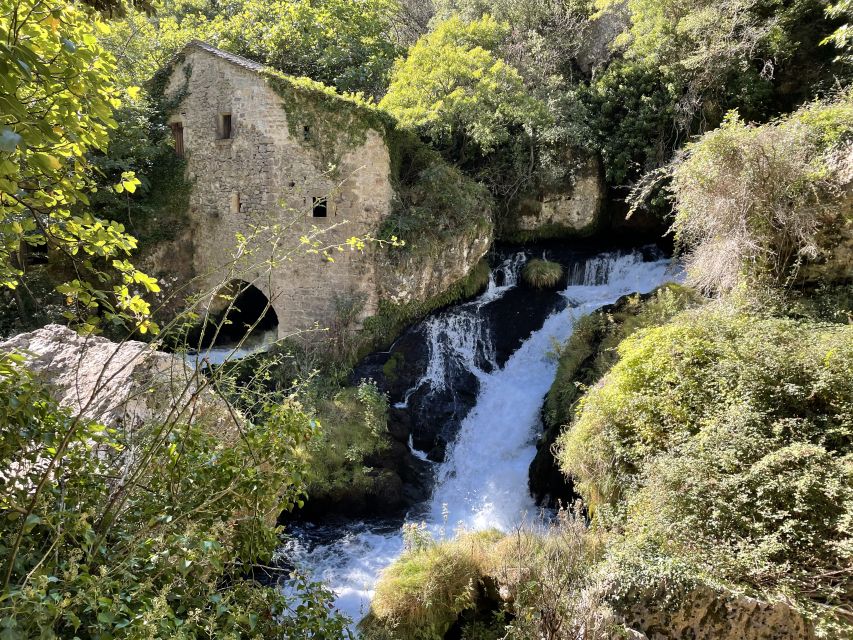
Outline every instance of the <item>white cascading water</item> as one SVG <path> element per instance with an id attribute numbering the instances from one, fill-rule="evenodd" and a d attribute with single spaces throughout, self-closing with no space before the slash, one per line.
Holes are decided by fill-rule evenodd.
<path id="1" fill-rule="evenodd" d="M 186 353 L 185 360 L 191 365 L 195 367 L 202 365 L 220 365 L 227 361 L 234 361 L 269 349 L 277 341 L 277 326 L 273 328 L 254 332 L 238 342 L 229 343 L 212 346 L 198 350 L 191 350 Z"/>
<path id="2" fill-rule="evenodd" d="M 487 288 L 479 297 L 448 312 L 432 316 L 423 322 L 429 352 L 428 369 L 421 378 L 405 395 L 404 401 L 396 405 L 400 408 L 405 408 L 409 399 L 414 392 L 425 386 L 436 391 L 447 389 L 451 362 L 478 375 L 485 375 L 480 363 L 486 362 L 496 369 L 495 355 L 489 330 L 480 311 L 483 306 L 501 297 L 516 285 L 526 258 L 524 252 L 519 252 L 505 260 L 490 273 Z"/>
<path id="3" fill-rule="evenodd" d="M 419 515 L 434 533 L 447 526 L 471 529 L 497 528 L 506 530 L 523 519 L 534 517 L 537 510 L 528 490 L 528 468 L 534 456 L 542 402 L 555 376 L 557 363 L 552 354 L 554 345 L 567 339 L 577 318 L 632 292 L 648 292 L 672 278 L 668 260 L 644 262 L 639 251 L 627 254 L 607 253 L 592 258 L 569 274 L 569 285 L 561 294 L 568 300 L 567 308 L 554 314 L 513 353 L 503 367 L 486 372 L 478 367 L 477 349 L 483 348 L 480 340 L 471 339 L 471 324 L 453 319 L 456 313 L 468 314 L 500 296 L 513 286 L 524 257 L 501 267 L 510 272 L 500 288 L 493 283 L 479 299 L 437 317 L 443 326 L 433 335 L 442 341 L 431 349 L 431 359 L 447 358 L 449 353 L 472 366 L 481 384 L 476 403 L 465 419 L 445 461 L 438 466 L 434 491 L 426 511 Z M 340 539 L 307 550 L 298 541 L 288 546 L 287 556 L 315 579 L 324 581 L 337 595 L 336 606 L 356 622 L 366 614 L 378 574 L 399 556 L 403 548 L 402 531 L 377 530 L 366 524 L 350 528 Z M 445 379 L 431 368 L 420 384 L 440 383 Z"/>

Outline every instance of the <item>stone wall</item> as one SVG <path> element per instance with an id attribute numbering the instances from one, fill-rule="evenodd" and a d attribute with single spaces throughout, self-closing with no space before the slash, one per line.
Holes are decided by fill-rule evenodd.
<path id="1" fill-rule="evenodd" d="M 336 298 L 357 296 L 364 301 L 362 316 L 373 314 L 378 300 L 373 249 L 362 252 L 350 250 L 332 252 L 333 262 L 299 241 L 302 236 L 314 236 L 321 247 L 339 244 L 351 236 L 375 235 L 383 218 L 390 212 L 393 193 L 389 178 L 390 166 L 388 149 L 379 133 L 368 129 L 361 145 L 350 148 L 320 149 L 318 141 L 328 139 L 301 122 L 287 122 L 289 117 L 279 95 L 265 82 L 260 65 L 232 56 L 220 56 L 201 46 L 190 45 L 176 64 L 166 90 L 167 97 L 186 93 L 170 120 L 181 123 L 189 176 L 193 184 L 189 215 L 191 223 L 193 271 L 200 277 L 198 290 L 212 291 L 234 279 L 253 283 L 270 299 L 279 321 L 280 338 L 319 323 L 324 326 L 334 316 Z M 313 199 L 328 198 L 327 218 L 312 217 Z M 249 236 L 259 229 L 236 261 L 237 235 Z M 223 114 L 231 117 L 231 138 L 223 138 Z M 337 166 L 328 166 L 329 157 L 335 158 Z"/>

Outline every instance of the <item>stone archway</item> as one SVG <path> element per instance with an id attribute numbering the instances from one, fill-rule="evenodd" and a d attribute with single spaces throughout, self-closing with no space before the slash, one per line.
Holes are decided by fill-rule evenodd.
<path id="1" fill-rule="evenodd" d="M 249 330 L 254 335 L 270 332 L 278 332 L 279 318 L 267 295 L 254 284 L 241 280 L 233 280 L 218 290 L 213 297 L 208 308 L 209 317 L 218 330 L 209 333 L 204 346 L 212 346 L 240 341 Z"/>

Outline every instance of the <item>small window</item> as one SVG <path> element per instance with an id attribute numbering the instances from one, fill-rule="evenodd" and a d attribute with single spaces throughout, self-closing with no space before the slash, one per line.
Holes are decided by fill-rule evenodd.
<path id="1" fill-rule="evenodd" d="M 178 157 L 183 158 L 184 154 L 183 125 L 179 122 L 175 122 L 170 125 L 174 144 L 175 152 Z"/>
<path id="2" fill-rule="evenodd" d="M 221 139 L 228 139 L 232 138 L 232 114 L 222 114 L 221 119 Z"/>
<path id="3" fill-rule="evenodd" d="M 311 138 L 311 133 L 310 126 L 304 124 L 303 129 L 303 137 L 304 141 L 309 141 Z"/>
<path id="4" fill-rule="evenodd" d="M 312 197 L 312 213 L 313 217 L 318 218 L 316 217 L 323 218 L 327 217 L 327 202 L 326 198 Z"/>

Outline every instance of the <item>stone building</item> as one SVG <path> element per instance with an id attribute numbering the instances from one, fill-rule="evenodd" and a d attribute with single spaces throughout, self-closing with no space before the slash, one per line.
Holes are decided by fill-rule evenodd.
<path id="1" fill-rule="evenodd" d="M 357 299 L 360 317 L 372 314 L 378 305 L 375 248 L 324 252 L 323 248 L 344 243 L 348 237 L 375 236 L 392 206 L 389 151 L 379 127 L 371 128 L 369 111 L 316 84 L 286 77 L 248 59 L 222 51 L 203 42 L 193 41 L 170 63 L 164 97 L 175 105 L 169 118 L 177 154 L 185 156 L 192 188 L 189 214 L 192 255 L 187 257 L 197 278 L 196 291 L 234 291 L 251 283 L 270 301 L 277 317 L 279 337 L 332 321 L 340 304 Z M 227 304 L 221 296 L 212 296 L 211 309 Z M 249 239 L 244 245 L 237 241 L 238 235 Z"/>

